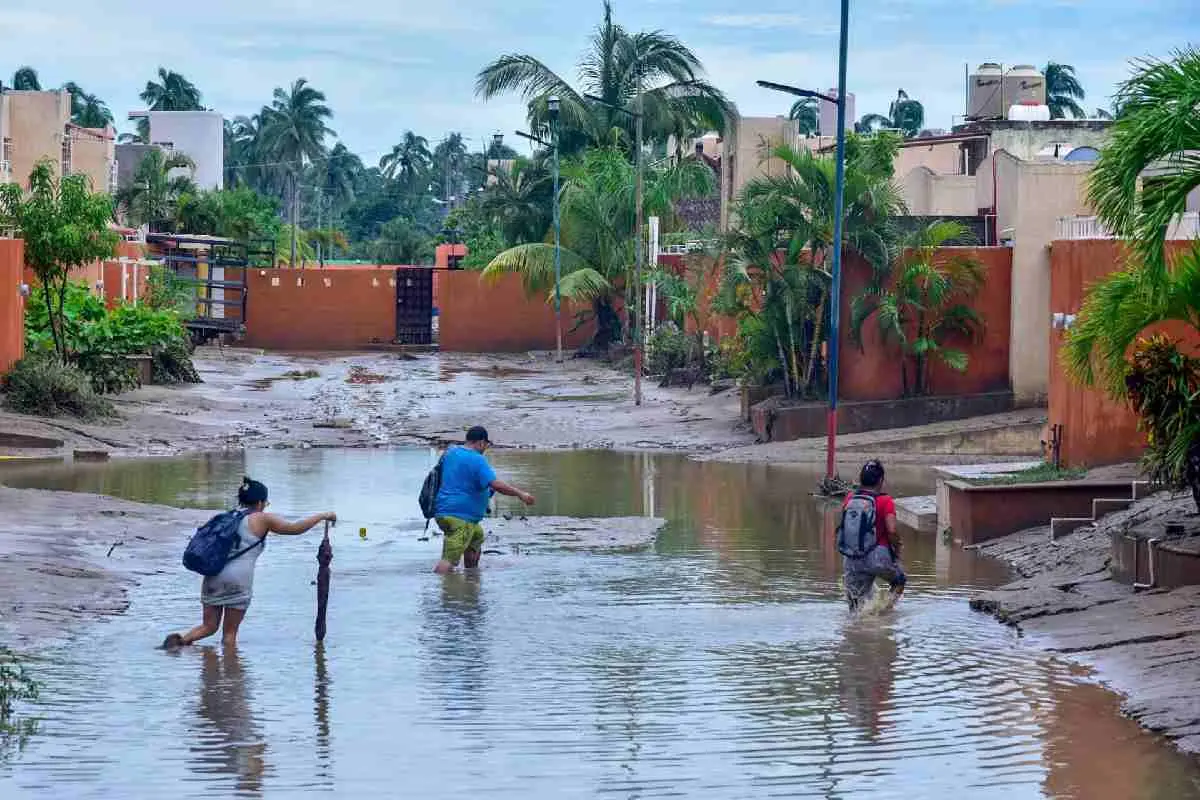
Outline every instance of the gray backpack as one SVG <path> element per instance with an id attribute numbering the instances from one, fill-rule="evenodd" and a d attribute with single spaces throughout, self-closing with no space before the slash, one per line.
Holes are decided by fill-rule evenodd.
<path id="1" fill-rule="evenodd" d="M 859 491 L 854 493 L 843 510 L 841 522 L 837 529 L 836 540 L 838 551 L 848 558 L 863 558 L 877 546 L 876 527 L 876 506 L 875 495 Z"/>

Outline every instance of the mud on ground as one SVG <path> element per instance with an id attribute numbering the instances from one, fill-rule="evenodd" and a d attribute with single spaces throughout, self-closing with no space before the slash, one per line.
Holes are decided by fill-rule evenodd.
<path id="1" fill-rule="evenodd" d="M 1200 754 L 1200 586 L 1135 593 L 1132 588 L 1109 577 L 1110 538 L 1113 531 L 1148 522 L 1195 514 L 1192 499 L 1163 493 L 1139 502 L 1126 511 L 1109 514 L 1097 524 L 1051 543 L 1048 526 L 1027 530 L 982 545 L 979 552 L 1008 561 L 1022 579 L 996 590 L 982 593 L 971 600 L 971 606 L 1016 627 L 1049 652 L 1061 653 L 1096 669 L 1100 679 L 1125 697 L 1123 711 L 1148 729 L 1162 733 L 1184 752 Z"/>

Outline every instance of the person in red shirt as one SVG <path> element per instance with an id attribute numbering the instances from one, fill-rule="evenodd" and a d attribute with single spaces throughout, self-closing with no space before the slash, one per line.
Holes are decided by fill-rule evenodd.
<path id="1" fill-rule="evenodd" d="M 871 460 L 861 469 L 859 489 L 848 494 L 843 503 L 843 510 L 856 495 L 867 494 L 874 499 L 876 546 L 861 558 L 844 557 L 844 578 L 846 598 L 851 611 L 857 610 L 871 595 L 877 577 L 888 581 L 891 591 L 889 606 L 894 605 L 902 594 L 906 585 L 906 576 L 900 565 L 901 542 L 896 529 L 896 510 L 893 498 L 884 492 L 885 471 L 881 461 Z"/>

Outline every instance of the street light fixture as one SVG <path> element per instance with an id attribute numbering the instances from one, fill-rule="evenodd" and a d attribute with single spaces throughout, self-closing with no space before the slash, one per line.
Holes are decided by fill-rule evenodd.
<path id="1" fill-rule="evenodd" d="M 645 250 L 643 243 L 644 193 L 643 162 L 643 124 L 644 112 L 641 87 L 641 76 L 639 70 L 637 92 L 638 111 L 633 111 L 608 102 L 602 98 L 588 94 L 583 94 L 585 99 L 608 108 L 628 115 L 635 120 L 636 138 L 636 265 L 634 293 L 634 313 L 630 321 L 634 340 L 635 398 L 635 405 L 640 406 L 642 402 L 642 382 L 643 362 L 642 327 L 643 309 L 642 285 Z"/>
<path id="2" fill-rule="evenodd" d="M 756 82 L 761 87 L 803 97 L 812 97 L 837 103 L 834 231 L 831 277 L 830 324 L 827 368 L 829 388 L 829 407 L 827 419 L 827 458 L 826 485 L 831 489 L 837 477 L 836 448 L 838 386 L 838 371 L 844 199 L 847 59 L 849 0 L 841 0 L 840 22 L 838 90 L 836 98 L 813 91 L 766 81 Z"/>

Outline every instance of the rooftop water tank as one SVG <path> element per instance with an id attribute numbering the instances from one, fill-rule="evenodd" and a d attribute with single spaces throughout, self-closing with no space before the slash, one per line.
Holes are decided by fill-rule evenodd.
<path id="1" fill-rule="evenodd" d="M 1031 65 L 1016 65 L 1005 73 L 1003 81 L 1003 89 L 1004 101 L 1006 105 L 1025 103 L 1045 104 L 1046 100 L 1045 78 L 1041 72 Z"/>
<path id="2" fill-rule="evenodd" d="M 968 86 L 966 116 L 969 119 L 996 119 L 1001 117 L 1004 110 L 1002 85 L 1003 77 L 1003 70 L 1000 64 L 987 62 L 980 65 L 968 78 Z"/>
<path id="3" fill-rule="evenodd" d="M 1050 109 L 1044 104 L 1023 103 L 1012 105 L 1009 109 L 1007 118 L 1012 121 L 1049 121 L 1051 118 Z"/>

